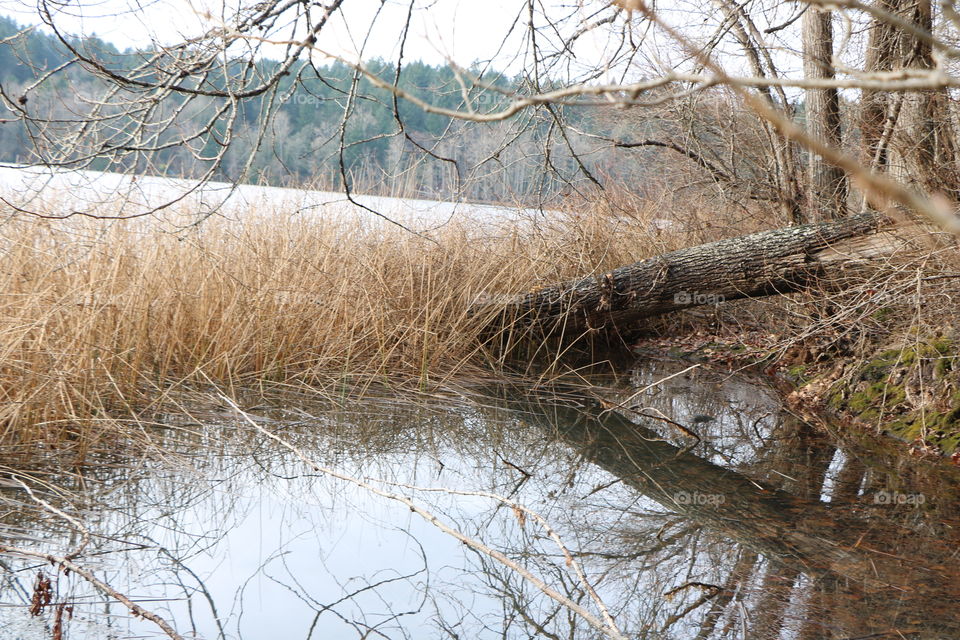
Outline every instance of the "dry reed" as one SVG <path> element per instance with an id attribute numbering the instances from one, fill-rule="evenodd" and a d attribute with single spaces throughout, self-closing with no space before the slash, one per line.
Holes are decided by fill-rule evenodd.
<path id="1" fill-rule="evenodd" d="M 0 227 L 0 441 L 7 443 L 85 441 L 109 436 L 116 420 L 137 418 L 171 391 L 209 382 L 233 391 L 271 383 L 360 393 L 370 384 L 429 387 L 451 376 L 490 373 L 503 363 L 478 339 L 489 318 L 471 313 L 471 304 L 481 295 L 509 296 L 533 287 L 629 262 L 664 249 L 640 217 L 614 219 L 600 209 L 546 220 L 524 219 L 482 227 L 452 223 L 422 238 L 391 226 L 325 221 L 319 218 L 257 215 L 243 224 L 213 218 L 198 227 L 174 231 L 155 221 L 106 222 L 80 219 L 57 221 L 11 215 Z"/>

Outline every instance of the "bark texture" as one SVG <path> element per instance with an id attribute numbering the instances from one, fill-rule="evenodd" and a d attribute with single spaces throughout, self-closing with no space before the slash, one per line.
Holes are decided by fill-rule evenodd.
<path id="1" fill-rule="evenodd" d="M 887 165 L 887 146 L 892 129 L 898 117 L 900 101 L 898 97 L 876 90 L 863 90 L 860 105 L 860 128 L 865 150 L 872 167 L 877 170 L 883 170 Z M 902 48 L 902 33 L 894 26 L 883 20 L 873 20 L 869 28 L 867 48 L 865 54 L 865 73 L 890 71 L 898 66 L 898 53 Z M 877 8 L 895 14 L 897 0 L 875 0 Z"/>
<path id="2" fill-rule="evenodd" d="M 504 309 L 499 321 L 508 326 L 537 326 L 550 333 L 560 332 L 569 335 L 591 329 L 625 329 L 642 319 L 702 304 L 711 304 L 740 298 L 766 296 L 796 291 L 841 265 L 846 265 L 889 252 L 893 244 L 888 236 L 879 232 L 890 223 L 882 215 L 868 213 L 837 221 L 777 229 L 679 250 L 622 267 L 604 274 L 544 288 L 521 296 Z"/>
<path id="3" fill-rule="evenodd" d="M 812 221 L 845 217 L 848 188 L 843 170 L 828 163 L 818 155 L 810 152 L 808 162 L 808 219 Z M 830 79 L 834 78 L 832 16 L 831 12 L 819 10 L 811 6 L 804 14 L 802 22 L 804 73 L 807 79 Z M 842 134 L 840 104 L 838 92 L 835 88 L 809 89 L 805 92 L 806 124 L 809 133 L 833 148 L 842 148 Z"/>
<path id="4" fill-rule="evenodd" d="M 897 179 L 925 190 L 945 192 L 954 199 L 960 197 L 960 154 L 954 125 L 950 111 L 950 97 L 946 89 L 895 93 L 873 90 L 863 90 L 860 113 L 860 127 L 866 152 L 874 169 L 888 171 Z M 865 63 L 865 72 L 884 72 L 902 69 L 930 70 L 938 67 L 931 45 L 887 21 L 875 18 L 870 25 Z M 930 0 L 876 0 L 876 6 L 927 32 L 933 31 L 933 12 Z"/>
<path id="5" fill-rule="evenodd" d="M 950 99 L 946 89 L 919 92 L 912 92 L 904 95 L 900 116 L 902 126 L 896 129 L 892 142 L 893 150 L 899 155 L 902 166 L 900 179 L 913 183 L 930 192 L 944 191 L 956 199 L 960 194 L 960 176 L 957 165 L 957 146 L 953 124 L 949 109 Z M 904 47 L 901 53 L 904 67 L 926 70 L 935 69 L 937 65 L 931 45 L 916 38 L 904 38 Z M 910 22 L 926 31 L 932 31 L 933 27 L 931 0 L 916 0 L 905 4 L 901 10 Z"/>

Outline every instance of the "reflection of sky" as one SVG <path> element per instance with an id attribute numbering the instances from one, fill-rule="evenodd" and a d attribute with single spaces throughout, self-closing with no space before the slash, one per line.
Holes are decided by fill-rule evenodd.
<path id="1" fill-rule="evenodd" d="M 222 528 L 225 536 L 214 548 L 191 559 L 188 565 L 202 577 L 211 593 L 229 595 L 234 599 L 220 604 L 234 621 L 236 633 L 244 637 L 265 638 L 282 631 L 282 637 L 304 637 L 313 617 L 313 610 L 367 584 L 411 574 L 411 579 L 387 583 L 336 609 L 349 617 L 365 618 L 368 625 L 382 621 L 388 611 L 403 612 L 420 608 L 421 592 L 417 585 L 427 580 L 419 544 L 429 560 L 432 580 L 442 580 L 447 563 L 462 564 L 460 545 L 410 512 L 405 506 L 370 495 L 363 489 L 335 480 L 295 477 L 291 480 L 243 475 L 234 479 L 234 486 L 222 498 L 231 503 L 224 522 L 220 496 L 177 517 L 177 526 L 186 532 Z M 318 621 L 317 638 L 356 637 L 356 633 L 341 623 L 333 613 L 327 613 Z M 401 456 L 381 463 L 392 468 L 400 481 L 411 481 L 423 465 Z M 429 623 L 429 608 L 422 614 L 403 619 L 403 626 L 413 631 Z M 455 507 L 469 518 L 470 505 L 459 499 Z M 472 461 L 448 461 L 455 469 Z"/>
<path id="2" fill-rule="evenodd" d="M 368 494 L 365 490 L 337 480 L 306 475 L 301 465 L 288 459 L 263 463 L 277 475 L 260 471 L 248 458 L 234 457 L 209 479 L 172 476 L 145 481 L 138 489 L 157 503 L 141 511 L 134 505 L 123 505 L 97 522 L 97 531 L 134 530 L 181 558 L 212 595 L 228 633 L 234 638 L 305 638 L 317 609 L 369 584 L 394 579 L 335 608 L 339 614 L 377 625 L 394 613 L 420 611 L 385 624 L 387 629 L 403 628 L 417 638 L 437 632 L 431 621 L 437 608 L 444 619 L 456 619 L 467 613 L 496 627 L 501 615 L 499 601 L 485 595 L 484 585 L 470 568 L 474 558 L 462 545 L 413 514 L 406 506 Z M 153 599 L 182 598 L 182 592 L 174 586 L 174 572 L 160 569 L 170 564 L 151 550 L 110 555 L 111 584 L 176 622 L 182 632 L 191 616 L 201 637 L 216 638 L 216 625 L 201 595 L 195 593 L 190 611 L 183 601 L 161 604 Z M 387 455 L 361 471 L 348 461 L 341 468 L 398 482 L 468 489 L 488 489 L 493 480 L 489 459 L 468 458 L 448 449 L 439 451 L 443 467 L 418 453 Z M 464 523 L 466 533 L 499 541 L 517 534 L 513 513 L 506 509 L 494 514 L 489 499 L 430 493 L 420 499 L 445 520 Z M 353 638 L 358 634 L 330 611 L 319 617 L 314 638 Z M 545 494 L 553 488 L 553 478 L 541 476 L 530 481 L 526 494 Z M 121 618 L 117 623 L 132 633 L 156 634 L 151 625 Z M 589 470 L 577 479 L 595 486 L 609 479 Z M 230 478 L 207 489 L 200 484 L 226 476 Z M 181 571 L 178 576 L 192 589 L 197 582 Z M 187 498 L 187 508 L 178 508 L 177 493 Z M 424 592 L 436 601 L 423 601 Z M 189 483 L 178 491 L 177 482 Z"/>
<path id="3" fill-rule="evenodd" d="M 412 574 L 412 579 L 384 585 L 337 610 L 350 617 L 365 618 L 370 625 L 380 621 L 379 612 L 416 610 L 420 597 L 416 585 L 427 577 L 420 572 L 424 563 L 415 540 L 420 541 L 432 562 L 460 555 L 457 543 L 428 525 L 412 518 L 408 508 L 375 502 L 359 488 L 338 489 L 335 497 L 294 480 L 289 493 L 270 486 L 254 486 L 239 501 L 224 539 L 215 548 L 190 560 L 189 567 L 200 575 L 211 593 L 229 597 L 243 584 L 231 603 L 227 597 L 220 604 L 222 614 L 233 619 L 233 632 L 246 638 L 305 637 L 318 605 L 336 602 L 346 592 L 386 579 Z M 328 613 L 318 621 L 317 638 L 356 637 L 356 633 L 339 622 L 334 614 Z M 219 516 L 217 512 L 192 511 L 180 524 L 187 531 L 201 530 Z M 413 621 L 404 620 L 404 626 L 414 631 L 427 623 L 427 616 L 413 616 Z M 211 637 L 215 629 L 208 623 L 202 635 Z"/>
<path id="4" fill-rule="evenodd" d="M 632 387 L 642 389 L 669 375 L 681 374 L 655 385 L 647 391 L 629 402 L 631 409 L 651 415 L 661 415 L 685 426 L 697 433 L 704 440 L 696 452 L 716 465 L 740 467 L 753 461 L 769 447 L 773 431 L 779 423 L 779 402 L 774 392 L 758 384 L 749 383 L 739 378 L 695 368 L 684 374 L 683 370 L 690 368 L 689 362 L 664 363 L 652 370 L 638 369 L 632 381 Z M 626 413 L 632 418 L 661 433 L 669 440 L 682 445 L 689 443 L 678 430 L 654 419 L 643 419 L 634 414 Z M 703 422 L 695 422 L 697 416 L 711 420 Z M 632 395 L 629 390 L 624 400 Z"/>
<path id="5" fill-rule="evenodd" d="M 211 595 L 229 638 L 305 638 L 318 610 L 369 584 L 380 583 L 319 616 L 312 638 L 354 638 L 359 634 L 338 616 L 381 628 L 391 638 L 401 628 L 412 637 L 438 637 L 437 618 L 456 625 L 461 637 L 499 637 L 505 605 L 488 583 L 491 575 L 477 570 L 478 556 L 401 505 L 339 480 L 317 476 L 298 460 L 265 441 L 235 431 L 220 453 L 205 453 L 186 441 L 180 446 L 194 470 L 153 463 L 125 482 L 112 481 L 112 490 L 88 510 L 90 527 L 114 538 L 99 542 L 104 550 L 122 547 L 118 540 L 149 543 L 149 548 L 88 558 L 112 584 L 170 620 L 184 634 L 194 625 L 200 637 L 217 638 L 216 624 L 199 585 Z M 546 517 L 574 551 L 617 553 L 657 546 L 657 538 L 686 525 L 597 468 L 582 462 L 577 454 L 507 412 L 500 419 L 462 404 L 429 416 L 434 439 L 414 433 L 428 421 L 375 409 L 348 419 L 385 425 L 385 445 L 350 442 L 351 424 L 283 428 L 312 458 L 346 473 L 413 485 L 508 494 Z M 732 562 L 726 547 L 710 547 L 697 534 L 691 547 L 675 547 L 614 565 L 591 554 L 582 558 L 589 576 L 610 572 L 597 589 L 618 618 L 635 621 L 657 608 L 663 617 L 684 603 L 682 596 L 666 610 L 659 594 L 694 577 L 709 582 L 720 581 Z M 554 585 L 557 578 L 549 566 L 572 578 L 556 548 L 528 521 L 522 530 L 514 513 L 482 497 L 420 492 L 380 483 L 387 490 L 410 495 L 451 525 L 520 559 Z M 120 607 L 112 606 L 113 623 L 122 636 L 159 637 L 153 625 L 131 620 Z M 89 620 L 104 624 L 103 606 L 77 611 L 76 632 Z M 688 410 L 701 413 L 710 397 L 723 404 L 723 394 L 700 399 L 690 388 Z M 24 625 L 25 609 L 0 608 L 0 619 Z M 521 590 L 536 611 L 550 604 L 528 587 Z M 93 640 L 109 637 L 104 627 L 88 628 L 82 636 Z M 157 549 L 165 548 L 194 574 L 181 570 Z M 71 577 L 76 598 L 90 591 Z M 520 484 L 523 476 L 503 460 L 526 470 L 532 477 Z M 672 628 L 680 638 L 693 620 Z M 188 608 L 183 592 L 193 594 Z"/>

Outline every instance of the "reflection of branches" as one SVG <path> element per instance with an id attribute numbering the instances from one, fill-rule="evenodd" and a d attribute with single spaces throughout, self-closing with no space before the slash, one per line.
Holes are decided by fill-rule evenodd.
<path id="1" fill-rule="evenodd" d="M 183 640 L 181 636 L 159 615 L 142 607 L 104 581 L 96 577 L 92 571 L 76 563 L 75 560 L 89 544 L 90 538 L 89 531 L 75 518 L 36 495 L 30 487 L 18 477 L 12 479 L 26 491 L 29 497 L 48 511 L 66 520 L 82 534 L 79 546 L 66 555 L 60 556 L 15 546 L 0 544 L 0 553 L 5 554 L 41 559 L 60 569 L 66 574 L 71 572 L 81 577 L 102 593 L 123 604 L 134 617 L 141 617 L 154 623 L 168 636 L 174 640 Z M 57 626 L 61 624 L 62 609 L 58 609 Z"/>
<path id="2" fill-rule="evenodd" d="M 606 607 L 587 578 L 581 565 L 575 558 L 556 531 L 543 516 L 514 500 L 485 491 L 468 491 L 443 488 L 419 487 L 400 483 L 384 482 L 418 492 L 434 492 L 462 496 L 483 497 L 497 502 L 502 505 L 509 507 L 513 512 L 521 528 L 525 526 L 528 517 L 539 525 L 558 548 L 563 556 L 565 564 L 574 570 L 579 582 L 601 612 L 606 623 L 610 628 L 615 628 L 615 624 Z"/>
<path id="3" fill-rule="evenodd" d="M 476 551 L 494 560 L 522 577 L 525 581 L 581 618 L 595 629 L 608 637 L 620 639 L 624 637 L 597 596 L 594 601 L 600 608 L 603 619 L 598 618 L 583 606 L 549 585 L 520 564 L 482 542 L 466 535 L 442 521 L 433 513 L 416 503 L 411 498 L 384 490 L 368 482 L 330 468 L 321 466 L 314 462 L 298 448 L 281 437 L 261 426 L 237 406 L 235 402 L 225 396 L 219 397 L 236 411 L 242 418 L 261 433 L 289 450 L 303 462 L 317 472 L 345 481 L 381 497 L 401 503 L 435 527 Z M 535 514 L 517 505 L 517 513 L 530 514 L 532 518 Z M 488 497 L 493 497 L 507 504 L 518 504 L 489 494 Z M 578 579 L 584 576 L 576 564 Z M 575 565 L 574 561 L 567 551 L 568 560 Z M 588 589 L 596 596 L 588 584 Z M 538 522 L 544 524 L 541 518 Z"/>
<path id="4" fill-rule="evenodd" d="M 68 557 L 55 555 L 8 545 L 0 544 L 0 553 L 40 559 L 67 572 L 71 572 L 79 576 L 89 583 L 102 593 L 110 597 L 124 605 L 134 617 L 142 618 L 154 623 L 169 637 L 173 640 L 183 640 L 183 638 L 173 627 L 157 614 L 142 607 L 104 581 L 96 577 L 93 572 L 79 565 Z"/>
<path id="5" fill-rule="evenodd" d="M 332 612 L 349 625 L 354 627 L 362 638 L 368 637 L 370 633 L 380 633 L 378 629 L 406 615 L 414 615 L 423 609 L 427 598 L 425 589 L 417 609 L 394 613 L 390 604 L 381 598 L 382 602 L 390 614 L 373 626 L 356 620 L 348 621 L 346 617 L 335 608 L 366 593 L 377 593 L 379 588 L 393 583 L 409 581 L 417 576 L 424 575 L 429 582 L 429 570 L 426 553 L 417 539 L 404 530 L 400 530 L 419 548 L 422 565 L 418 570 L 378 580 L 348 592 L 345 584 L 340 587 L 346 594 L 331 603 L 321 603 L 311 596 L 287 565 L 285 555 L 281 555 L 284 566 L 290 578 L 297 585 L 296 590 L 278 578 L 266 574 L 269 579 L 288 590 L 296 597 L 316 611 L 307 633 L 306 640 L 310 640 L 322 615 L 326 612 Z M 362 633 L 358 627 L 363 627 Z"/>
<path id="6" fill-rule="evenodd" d="M 51 513 L 67 521 L 81 533 L 80 544 L 72 551 L 62 556 L 4 544 L 0 544 L 0 553 L 43 560 L 60 569 L 65 574 L 74 573 L 82 578 L 103 594 L 112 598 L 127 608 L 134 617 L 139 617 L 154 623 L 168 636 L 174 640 L 182 640 L 182 636 L 165 620 L 157 614 L 142 607 L 106 582 L 96 577 L 92 571 L 74 562 L 90 544 L 90 533 L 84 525 L 72 516 L 35 494 L 28 484 L 15 475 L 12 480 L 22 488 L 32 500 Z M 61 622 L 62 609 L 58 607 L 56 623 L 59 627 Z"/>
<path id="7" fill-rule="evenodd" d="M 531 602 L 524 594 L 523 586 L 515 584 L 517 576 L 511 572 L 500 567 L 492 566 L 488 559 L 481 555 L 479 561 L 482 567 L 481 573 L 485 577 L 488 588 L 498 594 L 504 606 L 503 625 L 502 635 L 506 636 L 507 632 L 513 625 L 516 616 L 520 617 L 524 623 L 533 628 L 537 635 L 543 636 L 552 640 L 559 640 L 560 636 L 547 629 L 564 609 L 561 605 L 554 606 L 551 611 L 544 612 L 539 620 L 535 616 Z M 574 593 L 568 592 L 573 597 Z"/>
<path id="8" fill-rule="evenodd" d="M 214 600 L 205 583 L 192 569 L 178 558 L 166 548 L 159 546 L 159 551 L 179 568 L 187 572 L 197 582 L 197 587 L 203 595 L 209 607 L 218 631 L 218 637 L 222 640 L 226 640 L 226 633 Z M 181 587 L 189 598 L 189 590 L 180 578 L 179 574 L 175 574 Z M 191 620 L 192 618 L 192 607 L 191 609 Z"/>
<path id="9" fill-rule="evenodd" d="M 697 582 L 688 582 L 665 593 L 664 598 L 669 600 L 679 593 L 687 589 L 694 588 L 699 589 L 704 593 L 680 612 L 669 616 L 661 632 L 665 632 L 678 621 L 719 594 L 723 588 L 716 585 Z"/>
<path id="10" fill-rule="evenodd" d="M 26 491 L 29 497 L 48 511 L 62 518 L 74 526 L 81 535 L 81 540 L 79 546 L 64 557 L 68 559 L 73 559 L 79 556 L 88 545 L 90 540 L 90 535 L 88 530 L 78 520 L 36 495 L 30 487 L 18 477 L 14 477 L 13 481 Z"/>

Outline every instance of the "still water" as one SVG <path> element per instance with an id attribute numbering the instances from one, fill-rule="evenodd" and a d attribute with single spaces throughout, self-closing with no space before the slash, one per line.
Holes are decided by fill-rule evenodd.
<path id="1" fill-rule="evenodd" d="M 902 456 L 902 447 L 847 429 L 827 434 L 790 416 L 762 381 L 712 372 L 686 363 L 644 361 L 623 376 L 596 376 L 567 387 L 486 386 L 455 389 L 415 401 L 385 396 L 358 401 L 296 397 L 238 400 L 249 420 L 213 394 L 170 407 L 143 430 L 150 442 L 70 469 L 62 462 L 6 473 L 0 491 L 2 543 L 63 556 L 84 545 L 75 562 L 169 623 L 184 637 L 245 639 L 304 638 L 602 638 L 594 624 L 628 638 L 960 638 L 956 469 Z M 47 562 L 3 555 L 0 638 L 55 638 L 58 616 L 63 638 L 165 638 L 155 624 L 137 618 L 75 574 L 59 572 Z M 51 603 L 29 612 L 39 575 L 50 580 Z"/>

